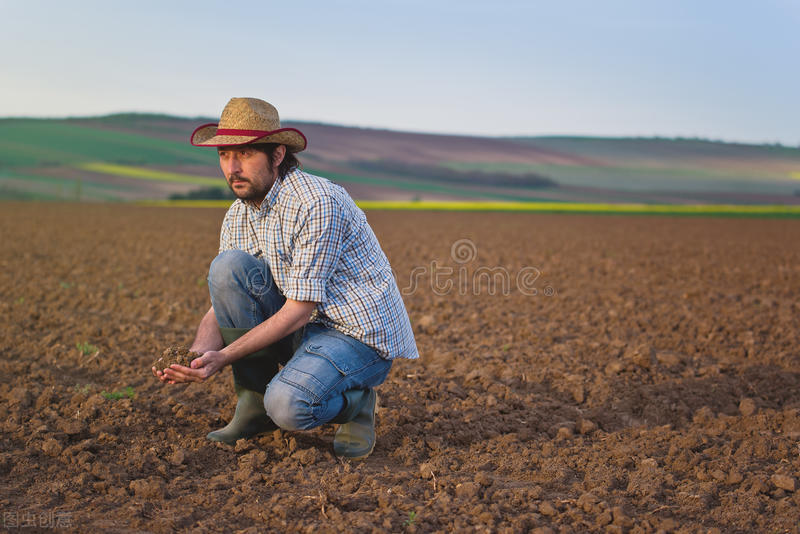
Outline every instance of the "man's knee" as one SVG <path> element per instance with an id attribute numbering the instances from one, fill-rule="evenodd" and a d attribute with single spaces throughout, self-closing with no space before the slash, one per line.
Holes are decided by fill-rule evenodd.
<path id="1" fill-rule="evenodd" d="M 234 249 L 225 251 L 219 254 L 212 262 L 209 269 L 209 275 L 208 279 L 210 287 L 227 288 L 240 285 L 243 273 L 242 271 L 244 267 L 252 258 L 249 254 L 243 251 Z"/>
<path id="2" fill-rule="evenodd" d="M 305 430 L 315 426 L 310 400 L 307 394 L 300 389 L 277 378 L 269 384 L 264 396 L 264 406 L 268 415 L 276 425 L 285 430 L 293 431 L 298 430 Z"/>

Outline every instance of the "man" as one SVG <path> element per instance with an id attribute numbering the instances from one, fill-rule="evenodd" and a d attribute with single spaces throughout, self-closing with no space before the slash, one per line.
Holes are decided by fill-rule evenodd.
<path id="1" fill-rule="evenodd" d="M 211 263 L 208 279 L 212 306 L 201 321 L 191 350 L 203 354 L 186 367 L 175 364 L 153 372 L 162 382 L 171 384 L 205 380 L 230 363 L 238 400 L 234 416 L 227 426 L 207 435 L 211 440 L 229 443 L 280 427 L 287 430 L 310 429 L 326 423 L 339 423 L 334 439 L 334 451 L 338 456 L 357 459 L 368 457 L 375 445 L 374 417 L 377 398 L 374 388 L 386 379 L 393 359 L 419 357 L 408 316 L 386 257 L 364 215 L 341 186 L 301 171 L 294 154 L 306 148 L 306 137 L 296 128 L 281 128 L 277 110 L 265 101 L 249 98 L 233 98 L 223 110 L 219 124 L 202 125 L 192 133 L 191 142 L 194 146 L 217 147 L 221 169 L 237 199 L 230 207 L 222 224 L 219 254 Z"/>

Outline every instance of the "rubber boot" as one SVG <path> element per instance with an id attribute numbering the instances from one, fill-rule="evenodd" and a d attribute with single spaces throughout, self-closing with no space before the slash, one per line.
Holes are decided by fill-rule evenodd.
<path id="1" fill-rule="evenodd" d="M 242 358 L 231 364 L 233 372 L 234 387 L 237 397 L 237 403 L 234 415 L 228 425 L 207 435 L 208 440 L 232 444 L 241 439 L 246 439 L 262 433 L 272 431 L 278 428 L 266 413 L 263 402 L 264 393 L 267 385 L 277 372 L 281 363 L 286 363 L 291 355 L 291 344 L 285 339 Z M 226 347 L 251 329 L 220 328 L 224 343 Z"/>
<path id="2" fill-rule="evenodd" d="M 375 414 L 377 403 L 377 393 L 373 388 L 364 390 L 349 390 L 344 392 L 345 404 L 342 410 L 331 422 L 340 424 L 335 433 L 333 446 L 336 456 L 357 460 L 363 459 L 370 455 L 374 448 L 376 439 L 375 430 Z"/>

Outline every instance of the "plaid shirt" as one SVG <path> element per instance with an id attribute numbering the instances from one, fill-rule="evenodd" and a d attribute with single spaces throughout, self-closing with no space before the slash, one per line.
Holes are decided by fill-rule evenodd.
<path id="1" fill-rule="evenodd" d="M 327 180 L 295 169 L 274 183 L 259 209 L 252 204 L 238 199 L 231 205 L 222 224 L 220 239 L 220 252 L 231 249 L 239 249 L 256 256 L 264 255 L 278 288 L 287 299 L 317 302 L 309 322 L 318 322 L 357 339 L 376 350 L 383 358 L 418 358 L 418 352 L 408 316 L 389 263 L 364 215 L 343 188 Z"/>

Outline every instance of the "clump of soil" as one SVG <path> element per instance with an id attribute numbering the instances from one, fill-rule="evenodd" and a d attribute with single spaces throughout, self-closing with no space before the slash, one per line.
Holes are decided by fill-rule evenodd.
<path id="1" fill-rule="evenodd" d="M 191 361 L 201 356 L 201 354 L 190 350 L 184 346 L 173 346 L 164 350 L 160 358 L 151 365 L 157 369 L 165 369 L 173 364 L 177 364 L 188 367 L 190 366 Z"/>

